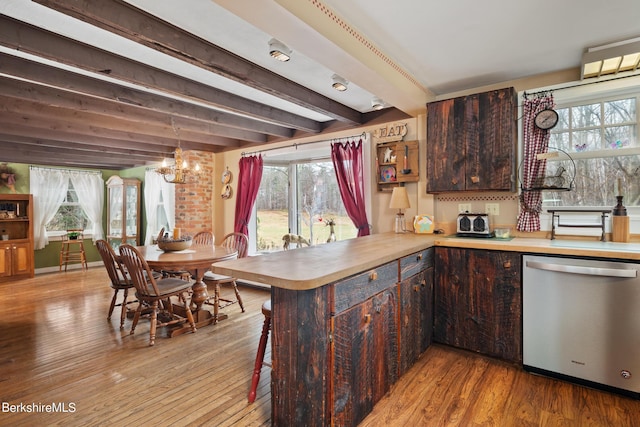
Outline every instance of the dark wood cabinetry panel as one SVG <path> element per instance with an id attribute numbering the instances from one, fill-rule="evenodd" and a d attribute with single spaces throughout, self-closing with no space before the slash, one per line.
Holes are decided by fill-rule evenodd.
<path id="1" fill-rule="evenodd" d="M 426 350 L 432 341 L 433 321 L 433 266 L 419 273 L 404 280 L 400 283 L 400 304 L 400 363 L 399 367 L 401 376 L 417 361 L 419 356 Z"/>
<path id="2" fill-rule="evenodd" d="M 506 88 L 467 96 L 434 102 L 427 104 L 427 193 L 434 193 L 456 191 L 515 191 L 517 120 L 517 98 L 514 88 Z"/>
<path id="3" fill-rule="evenodd" d="M 521 292 L 521 253 L 438 247 L 436 250 L 435 301 L 434 341 L 443 343 L 520 363 L 522 359 Z"/>
<path id="4" fill-rule="evenodd" d="M 398 308 L 397 287 L 394 286 L 339 314 L 334 317 L 333 350 L 334 363 L 333 368 L 333 416 L 332 425 L 355 426 L 371 411 L 374 405 L 387 393 L 398 378 Z"/>

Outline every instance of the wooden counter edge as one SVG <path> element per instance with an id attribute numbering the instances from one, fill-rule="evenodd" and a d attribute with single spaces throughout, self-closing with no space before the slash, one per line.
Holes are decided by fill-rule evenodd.
<path id="1" fill-rule="evenodd" d="M 580 248 L 573 245 L 564 247 L 545 239 L 518 237 L 509 240 L 456 238 L 435 236 L 423 237 L 425 235 L 397 235 L 385 233 L 376 237 L 360 238 L 364 242 L 381 245 L 384 239 L 389 239 L 389 243 L 385 245 L 379 253 L 360 258 L 354 256 L 354 263 L 342 262 L 341 267 L 334 269 L 326 268 L 318 275 L 308 274 L 298 278 L 287 274 L 285 267 L 278 271 L 272 266 L 256 266 L 255 260 L 251 262 L 252 257 L 215 263 L 211 268 L 214 273 L 221 274 L 290 290 L 305 290 L 314 289 L 373 269 L 386 263 L 395 261 L 410 254 L 436 246 L 506 251 L 552 255 L 563 255 L 618 259 L 633 261 L 640 260 L 640 250 L 635 251 L 595 248 Z M 331 256 L 331 245 L 323 245 L 309 248 L 294 249 L 288 252 L 301 250 L 303 251 L 312 249 L 319 260 L 326 263 L 324 256 Z M 268 259 L 285 258 L 280 252 L 259 256 Z M 355 242 L 345 243 L 346 247 L 360 247 Z M 286 259 L 282 259 L 279 265 L 285 264 Z"/>

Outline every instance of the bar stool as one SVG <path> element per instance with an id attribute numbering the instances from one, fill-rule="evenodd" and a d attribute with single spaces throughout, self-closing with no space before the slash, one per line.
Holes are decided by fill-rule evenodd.
<path id="1" fill-rule="evenodd" d="M 259 343 L 258 350 L 256 357 L 251 386 L 248 396 L 248 402 L 253 403 L 256 398 L 256 392 L 260 377 L 262 365 L 271 366 L 271 364 L 263 362 L 269 333 L 271 326 L 271 301 L 269 300 L 262 304 L 262 312 L 265 318 Z"/>
<path id="2" fill-rule="evenodd" d="M 70 229 L 62 236 L 62 241 L 60 255 L 60 271 L 62 271 L 63 264 L 66 272 L 69 263 L 80 262 L 82 269 L 88 269 L 85 253 L 83 231 L 82 229 Z"/>

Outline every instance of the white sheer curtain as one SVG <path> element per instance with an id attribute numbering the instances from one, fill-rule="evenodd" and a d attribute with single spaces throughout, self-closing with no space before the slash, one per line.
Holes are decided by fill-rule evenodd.
<path id="1" fill-rule="evenodd" d="M 102 221 L 104 201 L 104 181 L 100 173 L 77 171 L 66 172 L 69 176 L 78 197 L 78 202 L 90 221 L 93 225 L 92 236 L 93 241 L 99 240 L 104 238 L 104 231 L 102 225 Z"/>
<path id="2" fill-rule="evenodd" d="M 163 201 L 163 205 L 170 230 L 175 228 L 175 184 L 168 183 L 161 178 L 161 188 Z"/>
<path id="3" fill-rule="evenodd" d="M 145 245 L 150 245 L 159 229 L 157 210 L 161 199 L 163 200 L 163 207 L 171 230 L 175 225 L 175 184 L 169 184 L 157 173 L 153 170 L 147 170 L 145 174 L 144 191 L 145 211 L 147 221 L 147 225 L 145 233 Z"/>
<path id="4" fill-rule="evenodd" d="M 38 250 L 44 248 L 49 242 L 45 226 L 55 215 L 66 196 L 69 180 L 68 176 L 61 173 L 62 171 L 37 168 L 30 168 L 30 190 L 33 195 L 34 209 L 34 249 Z"/>

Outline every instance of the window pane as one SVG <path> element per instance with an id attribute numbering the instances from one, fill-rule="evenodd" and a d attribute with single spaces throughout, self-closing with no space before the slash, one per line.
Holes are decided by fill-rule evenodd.
<path id="1" fill-rule="evenodd" d="M 555 128 L 553 129 L 556 131 L 560 131 L 569 129 L 569 108 L 561 108 L 556 110 L 558 114 L 559 118 L 558 122 Z"/>
<path id="2" fill-rule="evenodd" d="M 297 218 L 298 224 L 298 233 L 306 238 L 315 245 L 325 243 L 330 239 L 331 228 L 335 233 L 335 240 L 341 240 L 356 237 L 357 232 L 352 222 L 345 212 L 336 179 L 332 161 L 321 162 L 300 164 L 297 166 L 298 180 L 298 214 Z M 335 223 L 333 227 L 327 223 Z"/>
<path id="3" fill-rule="evenodd" d="M 600 133 L 600 129 L 577 131 L 573 133 L 573 147 L 574 151 L 579 152 L 586 151 L 599 150 L 603 148 L 601 141 Z"/>
<path id="4" fill-rule="evenodd" d="M 80 206 L 78 202 L 78 196 L 70 180 L 66 197 L 53 219 L 45 227 L 47 231 L 65 231 L 69 229 L 85 229 L 89 224 L 89 220 Z"/>
<path id="5" fill-rule="evenodd" d="M 322 244 L 328 241 L 333 229 L 336 241 L 357 237 L 357 230 L 345 211 L 339 191 L 332 162 L 327 160 L 312 162 L 297 162 L 285 165 L 264 165 L 262 179 L 256 203 L 256 216 L 257 252 L 266 252 L 283 250 L 283 236 L 288 233 L 300 235 L 312 245 Z M 291 182 L 293 193 L 289 196 L 288 191 Z M 295 249 L 298 245 L 292 244 L 290 248 Z M 289 206 L 289 200 L 293 200 L 293 206 Z M 289 171 L 295 175 L 289 177 Z"/>
<path id="6" fill-rule="evenodd" d="M 549 141 L 549 147 L 553 147 L 566 152 L 574 151 L 570 145 L 570 140 L 569 136 L 570 136 L 569 132 L 564 132 L 560 133 L 551 133 Z"/>
<path id="7" fill-rule="evenodd" d="M 544 193 L 544 206 L 552 206 L 613 207 L 616 203 L 617 188 L 616 183 L 619 176 L 624 176 L 624 203 L 626 207 L 640 206 L 640 155 L 626 156 L 574 160 L 576 172 L 574 191 L 560 191 L 556 192 L 550 191 Z M 547 175 L 553 175 L 557 169 L 558 162 L 548 162 Z M 570 166 L 567 166 L 569 176 L 571 175 Z"/>
<path id="8" fill-rule="evenodd" d="M 281 250 L 283 244 L 282 237 L 289 232 L 288 217 L 288 195 L 289 179 L 288 166 L 274 166 L 264 165 L 263 170 L 262 178 L 256 202 L 257 215 L 256 213 L 257 247 L 257 252 L 265 252 Z"/>
<path id="9" fill-rule="evenodd" d="M 587 127 L 600 126 L 601 122 L 600 113 L 601 103 L 594 104 L 578 106 L 572 108 L 572 128 L 583 128 Z"/>
<path id="10" fill-rule="evenodd" d="M 634 137 L 636 133 L 636 128 L 635 124 L 630 126 L 625 126 L 605 127 L 605 135 L 607 147 L 605 148 L 612 149 L 617 149 L 619 148 L 636 146 L 637 144 Z"/>
<path id="11" fill-rule="evenodd" d="M 628 99 L 606 102 L 604 104 L 605 124 L 617 124 L 635 122 L 636 113 L 635 100 L 636 99 L 632 98 Z"/>

